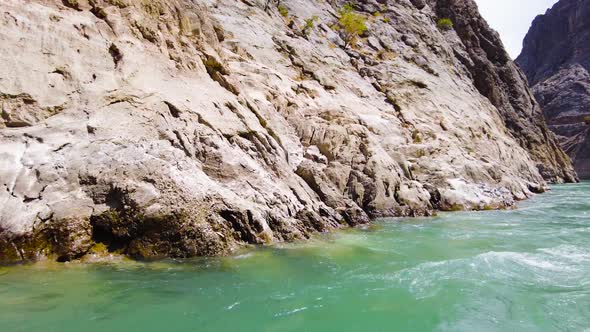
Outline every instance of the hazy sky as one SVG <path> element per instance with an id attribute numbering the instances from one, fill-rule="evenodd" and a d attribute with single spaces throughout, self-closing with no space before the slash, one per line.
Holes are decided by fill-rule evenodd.
<path id="1" fill-rule="evenodd" d="M 545 13 L 547 9 L 557 2 L 557 0 L 476 0 L 482 15 L 495 30 L 499 32 L 505 46 L 512 57 L 515 58 L 519 55 L 522 48 L 522 42 L 533 20 L 537 15 Z"/>

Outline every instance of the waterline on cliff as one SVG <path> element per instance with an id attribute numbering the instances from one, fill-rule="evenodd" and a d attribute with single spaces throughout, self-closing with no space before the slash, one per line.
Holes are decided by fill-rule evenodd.
<path id="1" fill-rule="evenodd" d="M 134 329 L 157 331 L 164 329 L 209 331 L 230 330 L 251 331 L 323 331 L 328 329 L 344 331 L 371 330 L 451 331 L 560 330 L 581 330 L 590 325 L 590 246 L 587 240 L 590 227 L 589 199 L 590 183 L 556 186 L 553 191 L 521 203 L 518 210 L 479 212 L 442 213 L 434 218 L 379 220 L 374 227 L 321 235 L 307 242 L 248 250 L 234 257 L 152 262 L 122 261 L 104 264 L 62 264 L 48 263 L 0 269 L 0 319 L 7 330 L 42 330 L 77 331 L 83 327 L 88 331 Z"/>

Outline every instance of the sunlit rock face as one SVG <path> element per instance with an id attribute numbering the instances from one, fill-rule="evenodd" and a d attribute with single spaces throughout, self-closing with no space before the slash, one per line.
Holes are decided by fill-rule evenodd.
<path id="1" fill-rule="evenodd" d="M 536 18 L 525 39 L 522 53 L 516 61 L 526 74 L 538 101 L 542 107 L 550 127 L 557 135 L 562 146 L 574 161 L 575 168 L 581 177 L 590 179 L 590 117 L 590 85 L 590 2 L 583 0 L 561 0 L 545 14 Z"/>
<path id="2" fill-rule="evenodd" d="M 223 255 L 244 244 L 261 244 L 307 238 L 311 234 L 364 223 L 375 217 L 431 215 L 435 210 L 504 208 L 545 189 L 545 181 L 575 181 L 572 165 L 549 133 L 521 73 L 508 58 L 498 38 L 479 15 L 473 1 L 365 1 L 353 4 L 352 12 L 365 18 L 367 30 L 352 40 L 343 40 L 345 29 L 337 27 L 344 1 L 285 0 L 280 4 L 258 0 L 185 1 L 101 0 L 30 1 L 3 0 L 0 29 L 1 42 L 0 95 L 3 110 L 0 125 L 0 262 L 34 260 L 44 256 L 62 261 L 76 259 L 100 248 L 138 258 Z M 443 28 L 437 23 L 440 18 L 451 18 L 455 28 Z"/>

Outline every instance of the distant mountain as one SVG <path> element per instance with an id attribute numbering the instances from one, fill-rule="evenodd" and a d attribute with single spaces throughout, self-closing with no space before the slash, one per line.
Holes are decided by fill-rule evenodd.
<path id="1" fill-rule="evenodd" d="M 590 178 L 590 36 L 590 0 L 561 0 L 544 15 L 537 16 L 524 41 L 523 51 L 516 61 L 525 73 L 536 97 L 542 107 L 550 128 L 557 134 L 562 146 L 572 158 L 578 174 L 583 178 Z"/>

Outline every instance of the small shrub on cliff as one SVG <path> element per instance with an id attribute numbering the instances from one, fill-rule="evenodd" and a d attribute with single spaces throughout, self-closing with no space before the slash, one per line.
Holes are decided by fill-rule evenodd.
<path id="1" fill-rule="evenodd" d="M 437 26 L 440 30 L 444 30 L 445 31 L 453 29 L 453 23 L 451 19 L 447 18 L 442 18 L 437 21 Z"/>
<path id="2" fill-rule="evenodd" d="M 422 136 L 419 131 L 415 129 L 412 133 L 412 139 L 414 144 L 418 144 L 422 143 Z"/>
<path id="3" fill-rule="evenodd" d="M 318 16 L 314 16 L 316 15 L 312 16 L 312 17 L 305 20 L 305 28 L 308 29 L 312 29 L 314 26 L 316 21 L 318 20 Z"/>
<path id="4" fill-rule="evenodd" d="M 268 12 L 272 3 L 276 4 L 277 8 L 282 6 L 281 5 L 282 0 L 264 0 L 264 11 L 267 12 Z"/>
<path id="5" fill-rule="evenodd" d="M 355 13 L 351 5 L 347 4 L 348 5 L 344 5 L 340 11 L 340 17 L 338 22 L 340 29 L 341 36 L 343 37 L 345 44 L 345 48 L 354 43 L 359 35 L 363 34 L 367 30 L 366 23 L 366 18 L 359 14 Z"/>
<path id="6" fill-rule="evenodd" d="M 289 13 L 287 8 L 283 6 L 278 6 L 278 10 L 281 16 L 286 17 L 284 18 L 288 17 Z"/>
<path id="7" fill-rule="evenodd" d="M 590 116 L 586 116 L 583 118 L 583 122 L 584 121 L 586 125 L 590 125 Z"/>
<path id="8" fill-rule="evenodd" d="M 315 25 L 315 23 L 319 18 L 315 15 L 310 18 L 306 19 L 305 20 L 305 24 L 302 30 L 304 34 L 308 35 L 313 29 Z"/>
<path id="9" fill-rule="evenodd" d="M 80 9 L 78 0 L 64 0 L 63 3 L 68 7 L 78 10 Z"/>

